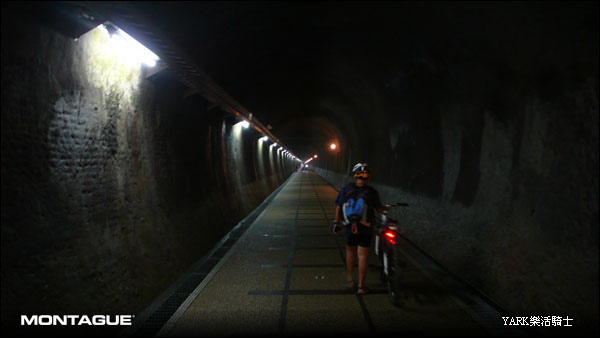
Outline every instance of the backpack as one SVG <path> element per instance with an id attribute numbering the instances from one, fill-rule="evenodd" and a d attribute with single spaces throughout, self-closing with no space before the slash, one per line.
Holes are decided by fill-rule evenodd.
<path id="1" fill-rule="evenodd" d="M 346 224 L 362 222 L 366 222 L 367 210 L 368 209 L 366 201 L 367 201 L 367 189 L 358 189 L 354 188 L 345 195 L 345 199 L 342 210 L 343 210 L 344 222 Z"/>

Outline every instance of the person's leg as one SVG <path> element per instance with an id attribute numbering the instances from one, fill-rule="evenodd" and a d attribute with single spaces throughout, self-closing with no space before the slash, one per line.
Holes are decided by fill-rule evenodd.
<path id="1" fill-rule="evenodd" d="M 365 280 L 367 272 L 368 266 L 369 247 L 365 247 L 359 246 L 358 249 L 358 259 L 359 277 L 358 286 L 360 287 L 365 285 Z"/>
<path id="2" fill-rule="evenodd" d="M 356 246 L 348 246 L 347 244 L 346 249 L 346 255 L 347 277 L 346 281 L 352 281 L 354 278 L 354 268 L 356 261 Z"/>

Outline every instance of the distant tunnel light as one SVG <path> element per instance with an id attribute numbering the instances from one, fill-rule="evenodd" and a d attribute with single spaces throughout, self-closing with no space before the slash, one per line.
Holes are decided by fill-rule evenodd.
<path id="1" fill-rule="evenodd" d="M 158 56 L 122 30 L 111 25 L 103 25 L 109 32 L 113 31 L 110 40 L 109 48 L 110 48 L 128 63 L 132 64 L 133 63 L 140 62 L 150 67 L 154 67 L 159 59 Z"/>
<path id="2" fill-rule="evenodd" d="M 317 158 L 318 157 L 316 153 L 313 157 L 313 158 Z"/>
<path id="3" fill-rule="evenodd" d="M 330 149 L 333 150 L 334 150 L 338 147 L 337 146 L 335 143 L 331 143 L 330 145 Z"/>

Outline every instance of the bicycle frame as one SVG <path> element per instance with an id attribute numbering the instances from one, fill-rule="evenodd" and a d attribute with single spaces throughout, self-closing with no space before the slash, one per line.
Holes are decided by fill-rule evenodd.
<path id="1" fill-rule="evenodd" d="M 387 281 L 389 297 L 390 301 L 395 305 L 399 306 L 403 306 L 403 301 L 401 298 L 400 282 L 402 278 L 401 272 L 402 267 L 398 245 L 400 233 L 400 229 L 396 220 L 388 218 L 387 212 L 391 207 L 400 206 L 409 206 L 405 203 L 397 203 L 393 205 L 386 205 L 377 224 L 375 243 L 375 252 L 376 256 L 380 257 L 381 270 L 380 274 L 380 278 Z"/>

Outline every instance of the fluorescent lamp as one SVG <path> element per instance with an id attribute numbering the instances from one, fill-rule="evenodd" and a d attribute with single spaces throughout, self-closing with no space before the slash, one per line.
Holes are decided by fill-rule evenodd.
<path id="1" fill-rule="evenodd" d="M 233 126 L 236 127 L 242 127 L 246 129 L 249 127 L 249 123 L 247 121 L 243 121 L 238 123 L 237 124 Z"/>
<path id="2" fill-rule="evenodd" d="M 133 64 L 132 63 L 140 62 L 150 67 L 154 67 L 159 59 L 158 56 L 122 30 L 117 27 L 110 39 L 110 47 L 114 52 L 118 53 L 121 58 L 125 59 L 127 63 Z M 110 31 L 114 29 L 106 29 Z"/>

